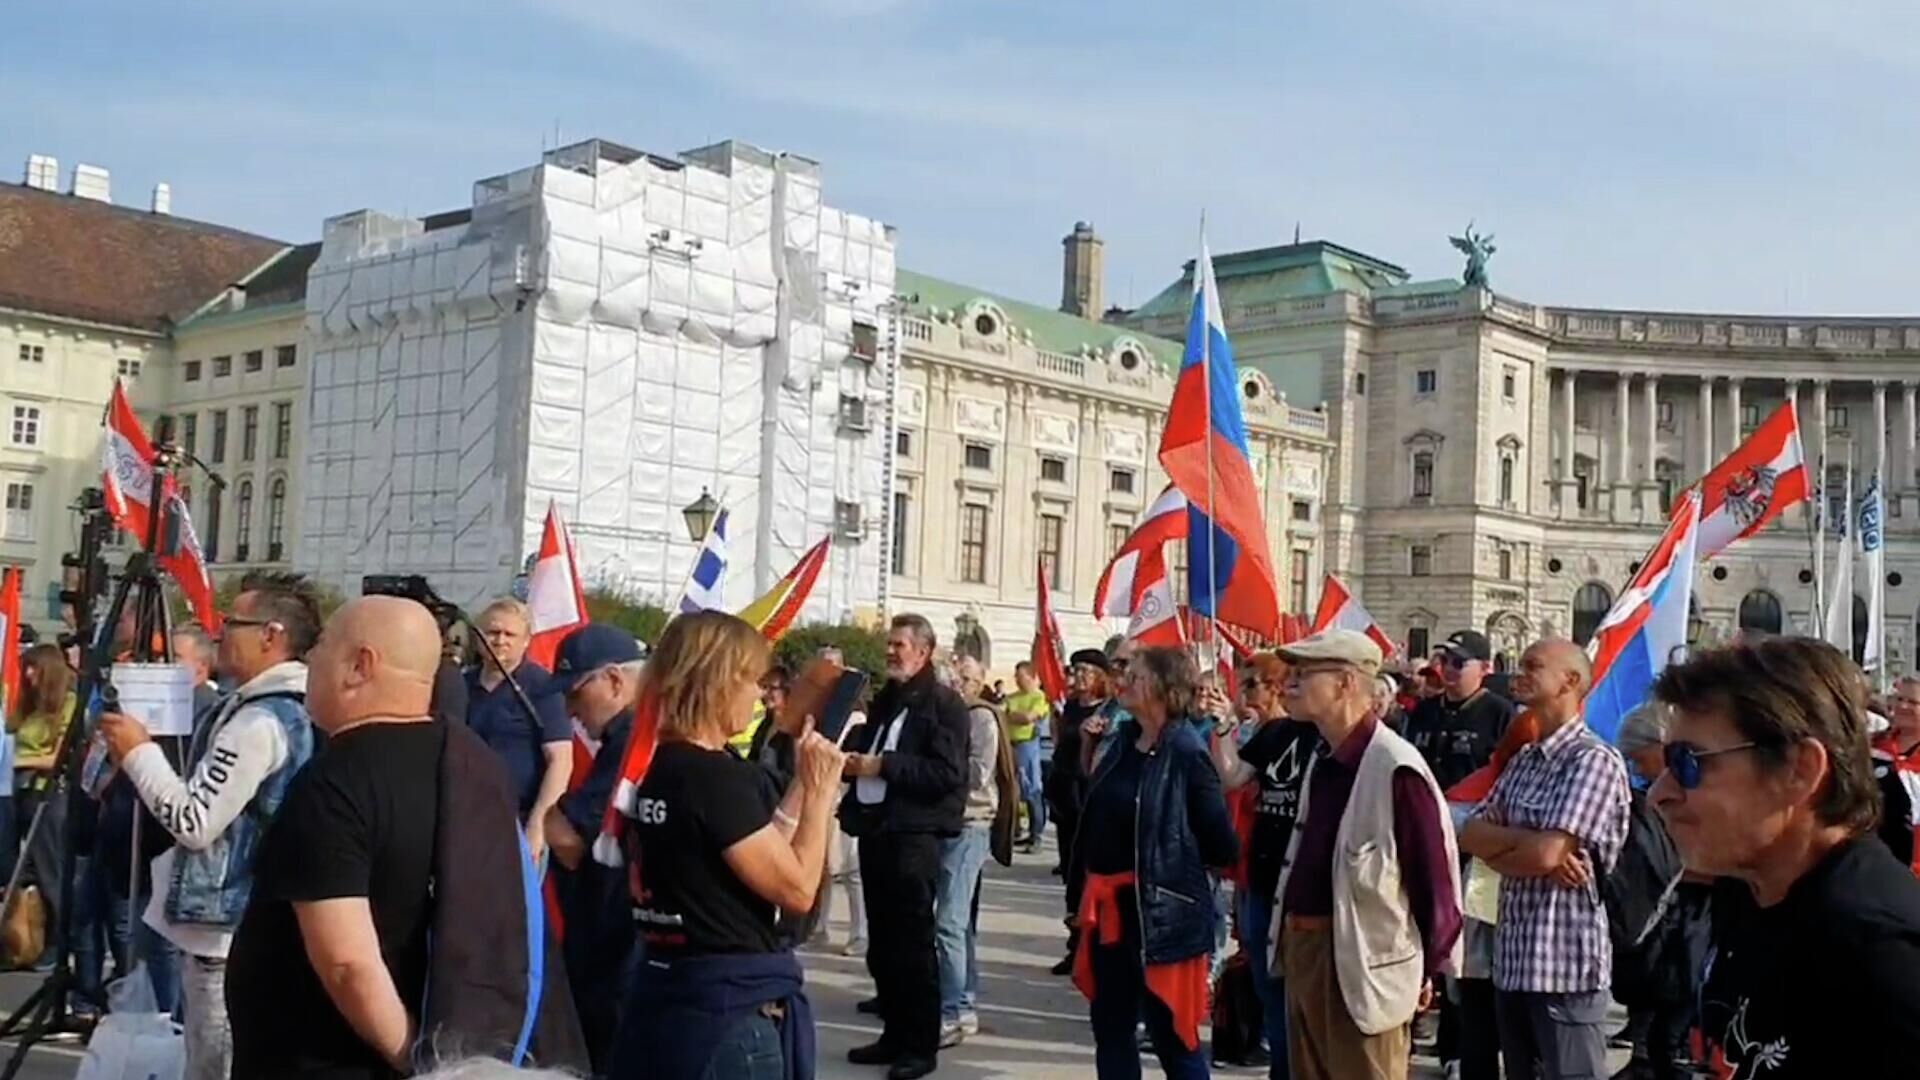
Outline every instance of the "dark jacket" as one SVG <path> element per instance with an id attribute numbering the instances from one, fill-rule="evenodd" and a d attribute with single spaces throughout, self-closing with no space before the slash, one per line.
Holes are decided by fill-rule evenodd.
<path id="1" fill-rule="evenodd" d="M 955 691 L 939 684 L 930 665 L 909 680 L 887 683 L 876 696 L 865 723 L 847 735 L 849 752 L 882 753 L 881 778 L 887 782 L 886 796 L 879 804 L 862 804 L 858 798 L 859 783 L 854 783 L 842 802 L 840 821 L 848 835 L 861 836 L 885 832 L 959 835 L 967 788 L 966 769 L 970 733 L 965 703 Z M 904 725 L 892 750 L 883 750 L 876 740 L 904 710 Z"/>
<path id="2" fill-rule="evenodd" d="M 1136 806 L 1136 890 L 1139 900 L 1145 962 L 1151 964 L 1175 962 L 1212 952 L 1217 917 L 1209 868 L 1227 868 L 1238 859 L 1239 842 L 1228 813 L 1220 780 L 1198 729 L 1171 717 L 1143 766 Z M 1100 784 L 1114 767 L 1111 739 L 1096 754 L 1088 790 Z M 1082 820 L 1082 829 L 1133 824 Z M 1085 848 L 1075 843 L 1076 861 Z"/>
<path id="3" fill-rule="evenodd" d="M 814 1025 L 800 964 L 791 952 L 704 955 L 677 959 L 645 958 L 638 963 L 623 1008 L 623 1020 L 607 1075 L 652 1080 L 698 1080 L 706 1074 L 715 1047 L 741 1019 L 765 1004 L 778 1003 L 785 1012 L 778 1026 L 782 1037 L 782 1077 L 786 1080 L 813 1080 L 815 1065 Z"/>
<path id="4" fill-rule="evenodd" d="M 559 951 L 552 944 L 524 846 L 514 795 L 499 757 L 462 723 L 440 723 L 446 737 L 439 771 L 438 814 L 431 881 L 434 908 L 430 924 L 430 959 L 420 1025 L 420 1053 L 431 1055 L 436 1048 L 450 1048 L 462 1055 L 483 1054 L 513 1063 L 585 1071 L 589 1063 Z"/>

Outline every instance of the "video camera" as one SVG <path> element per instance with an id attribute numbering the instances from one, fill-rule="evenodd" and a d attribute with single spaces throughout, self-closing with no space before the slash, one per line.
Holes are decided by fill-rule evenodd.
<path id="1" fill-rule="evenodd" d="M 362 595 L 380 595 L 398 597 L 418 602 L 432 613 L 444 636 L 450 628 L 465 620 L 464 612 L 456 605 L 440 597 L 423 574 L 372 574 L 362 576 Z"/>

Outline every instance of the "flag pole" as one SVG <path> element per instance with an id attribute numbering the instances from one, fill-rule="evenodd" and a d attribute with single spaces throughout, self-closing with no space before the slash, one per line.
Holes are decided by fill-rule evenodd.
<path id="1" fill-rule="evenodd" d="M 1206 212 L 1203 206 L 1200 215 L 1200 248 L 1196 270 L 1201 290 L 1202 324 L 1203 413 L 1207 426 L 1203 436 L 1207 485 L 1207 570 L 1209 642 L 1211 653 L 1208 658 L 1210 668 L 1217 665 L 1219 648 L 1218 613 L 1218 577 L 1215 548 L 1215 536 L 1217 531 L 1214 486 L 1211 391 L 1211 343 L 1210 324 L 1213 313 L 1210 306 L 1214 298 L 1209 295 L 1206 284 L 1211 278 L 1211 264 L 1206 242 Z"/>
<path id="2" fill-rule="evenodd" d="M 1812 487 L 1815 497 L 1807 515 L 1809 542 L 1813 561 L 1812 580 L 1813 610 L 1824 631 L 1825 610 L 1824 579 L 1824 539 L 1827 500 L 1826 485 L 1826 454 L 1823 446 L 1817 460 L 1818 474 Z"/>

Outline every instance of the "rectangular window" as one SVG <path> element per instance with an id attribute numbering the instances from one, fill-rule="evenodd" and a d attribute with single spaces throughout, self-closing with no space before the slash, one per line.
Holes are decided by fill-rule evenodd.
<path id="1" fill-rule="evenodd" d="M 264 370 L 264 352 L 260 350 L 252 350 L 245 353 L 243 358 L 244 372 L 249 373 L 256 373 Z"/>
<path id="2" fill-rule="evenodd" d="M 1430 451 L 1417 451 L 1413 456 L 1412 497 L 1416 499 L 1430 499 L 1433 493 L 1434 454 Z"/>
<path id="3" fill-rule="evenodd" d="M 232 360 L 231 355 L 225 356 L 216 356 L 212 358 L 213 377 L 217 378 L 230 376 L 232 372 Z"/>
<path id="4" fill-rule="evenodd" d="M 1437 369 L 1421 369 L 1416 371 L 1415 384 L 1415 393 L 1421 395 L 1434 394 L 1437 390 Z"/>
<path id="5" fill-rule="evenodd" d="M 1514 484 L 1515 462 L 1513 457 L 1509 455 L 1504 455 L 1500 458 L 1499 467 L 1499 500 L 1502 505 L 1512 505 L 1514 501 Z"/>
<path id="6" fill-rule="evenodd" d="M 44 346 L 23 344 L 19 346 L 18 353 L 19 360 L 22 362 L 39 364 L 44 362 Z"/>
<path id="7" fill-rule="evenodd" d="M 1356 372 L 1354 378 L 1354 392 L 1356 396 L 1365 396 L 1366 392 L 1366 388 L 1367 376 L 1366 372 Z"/>
<path id="8" fill-rule="evenodd" d="M 274 404 L 274 458 L 285 459 L 290 455 L 292 402 L 279 402 Z"/>
<path id="9" fill-rule="evenodd" d="M 990 470 L 992 466 L 992 449 L 986 445 L 976 444 L 969 444 L 965 446 L 964 457 L 964 464 L 967 469 L 980 470 Z"/>
<path id="10" fill-rule="evenodd" d="M 840 398 L 839 411 L 839 421 L 841 426 L 847 430 L 863 432 L 869 430 L 867 407 L 866 401 L 857 395 L 842 394 Z"/>
<path id="11" fill-rule="evenodd" d="M 1109 492 L 1123 494 L 1133 494 L 1135 489 L 1135 474 L 1133 470 L 1116 468 L 1109 471 Z"/>
<path id="12" fill-rule="evenodd" d="M 1430 631 L 1425 627 L 1411 627 L 1408 632 L 1407 643 L 1407 652 L 1409 657 L 1425 659 L 1429 653 Z"/>
<path id="13" fill-rule="evenodd" d="M 242 438 L 240 456 L 241 462 L 253 462 L 256 456 L 259 421 L 259 408 L 255 406 L 247 406 L 242 411 Z"/>
<path id="14" fill-rule="evenodd" d="M 1305 614 L 1308 609 L 1309 569 L 1309 555 L 1307 551 L 1295 550 L 1291 557 L 1289 591 L 1290 589 L 1290 612 L 1296 614 Z"/>
<path id="15" fill-rule="evenodd" d="M 197 414 L 190 413 L 181 416 L 179 421 L 182 447 L 189 454 L 197 453 Z"/>
<path id="16" fill-rule="evenodd" d="M 14 446 L 27 447 L 36 447 L 40 445 L 41 425 L 41 410 L 38 406 L 14 405 L 12 413 L 11 441 Z"/>
<path id="17" fill-rule="evenodd" d="M 1046 580 L 1051 588 L 1061 589 L 1061 556 L 1064 545 L 1064 518 L 1058 515 L 1044 514 L 1039 517 L 1039 555 Z"/>
<path id="18" fill-rule="evenodd" d="M 1107 553 L 1109 560 L 1120 550 L 1132 533 L 1132 525 L 1123 523 L 1110 523 L 1108 527 L 1108 549 Z"/>
<path id="19" fill-rule="evenodd" d="M 1291 501 L 1291 517 L 1294 522 L 1312 522 L 1312 505 L 1309 501 L 1296 499 Z"/>
<path id="20" fill-rule="evenodd" d="M 1067 477 L 1066 463 L 1064 459 L 1043 456 L 1040 460 L 1040 479 L 1044 482 L 1048 483 L 1065 484 Z"/>
<path id="21" fill-rule="evenodd" d="M 1511 549 L 1502 548 L 1497 551 L 1498 576 L 1502 580 L 1512 581 L 1513 573 L 1513 553 Z"/>
<path id="22" fill-rule="evenodd" d="M 1846 430 L 1849 425 L 1849 409 L 1845 406 L 1828 406 L 1826 420 L 1827 427 L 1831 430 Z"/>
<path id="23" fill-rule="evenodd" d="M 1593 481 L 1594 463 L 1590 458 L 1575 458 L 1574 475 L 1576 483 L 1576 504 L 1579 510 L 1589 510 Z"/>
<path id="24" fill-rule="evenodd" d="M 183 365 L 183 382 L 195 382 L 200 381 L 202 374 L 202 362 L 198 360 L 188 360 Z"/>
<path id="25" fill-rule="evenodd" d="M 912 457 L 912 441 L 911 432 L 903 429 L 896 431 L 895 453 L 897 457 L 908 458 Z"/>
<path id="26" fill-rule="evenodd" d="M 877 357 L 878 343 L 878 328 L 873 324 L 855 321 L 852 325 L 852 335 L 851 356 L 857 360 L 872 361 Z"/>
<path id="27" fill-rule="evenodd" d="M 211 413 L 212 421 L 210 459 L 211 464 L 220 464 L 225 461 L 227 437 L 228 417 L 226 410 L 216 410 Z"/>
<path id="28" fill-rule="evenodd" d="M 142 361 L 135 358 L 117 358 L 117 372 L 120 377 L 128 380 L 139 379 L 142 368 Z"/>
<path id="29" fill-rule="evenodd" d="M 34 488 L 31 482 L 8 482 L 5 486 L 5 512 L 4 537 L 10 540 L 31 540 L 33 535 L 32 515 Z"/>
<path id="30" fill-rule="evenodd" d="M 1760 406 L 1756 403 L 1743 403 L 1740 420 L 1743 432 L 1752 430 L 1757 427 L 1760 421 Z"/>
<path id="31" fill-rule="evenodd" d="M 964 504 L 962 508 L 960 558 L 960 577 L 963 582 L 974 583 L 984 583 L 986 579 L 988 512 L 987 506 L 975 504 Z"/>
<path id="32" fill-rule="evenodd" d="M 1432 567 L 1432 548 L 1427 545 L 1412 545 L 1409 551 L 1409 575 L 1419 577 L 1430 576 Z"/>
<path id="33" fill-rule="evenodd" d="M 895 491 L 893 498 L 893 516 L 891 546 L 891 573 L 903 576 L 906 572 L 908 521 L 910 505 L 910 495 L 903 491 Z"/>
<path id="34" fill-rule="evenodd" d="M 1674 405 L 1672 401 L 1663 400 L 1658 402 L 1657 409 L 1657 423 L 1660 428 L 1670 430 L 1674 427 Z"/>
<path id="35" fill-rule="evenodd" d="M 290 368 L 296 365 L 297 347 L 291 344 L 276 346 L 276 368 Z"/>
<path id="36" fill-rule="evenodd" d="M 1502 377 L 1502 397 L 1510 402 L 1517 397 L 1517 373 L 1512 367 L 1504 369 Z"/>

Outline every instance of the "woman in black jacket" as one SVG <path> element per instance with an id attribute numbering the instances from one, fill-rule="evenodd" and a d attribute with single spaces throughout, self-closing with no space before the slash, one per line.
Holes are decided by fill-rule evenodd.
<path id="1" fill-rule="evenodd" d="M 1094 763 L 1075 849 L 1076 864 L 1087 875 L 1078 922 L 1082 930 L 1074 974 L 1076 984 L 1089 999 L 1098 1075 L 1103 1080 L 1131 1080 L 1141 1075 L 1134 1026 L 1143 1017 L 1166 1076 L 1187 1078 L 1208 1076 L 1207 1058 L 1199 1049 L 1198 1030 L 1206 1011 L 1208 967 L 1217 915 L 1209 869 L 1232 865 L 1238 848 L 1218 777 L 1193 718 L 1199 713 L 1197 670 L 1190 656 L 1176 649 L 1146 649 L 1135 655 L 1121 686 L 1121 700 L 1135 723 L 1116 728 L 1103 742 Z"/>

